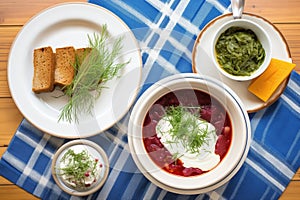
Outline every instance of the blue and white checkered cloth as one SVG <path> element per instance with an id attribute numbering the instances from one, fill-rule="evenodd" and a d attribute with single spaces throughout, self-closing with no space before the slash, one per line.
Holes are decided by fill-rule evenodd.
<path id="1" fill-rule="evenodd" d="M 240 171 L 226 184 L 211 192 L 204 194 L 188 196 L 171 193 L 161 189 L 150 182 L 138 170 L 131 156 L 127 142 L 126 128 L 129 114 L 110 129 L 89 139 L 99 144 L 106 152 L 109 157 L 111 168 L 108 178 L 104 186 L 96 193 L 88 197 L 82 197 L 89 199 L 219 199 L 276 199 L 281 195 L 300 165 L 300 75 L 293 71 L 286 89 L 279 99 L 269 107 L 256 113 L 250 114 L 253 138 L 248 156 Z M 172 0 L 130 0 L 124 1 L 114 0 L 110 1 L 98 0 L 92 0 L 91 2 L 102 6 L 117 14 L 133 31 L 141 46 L 143 63 L 143 87 L 140 94 L 154 82 L 172 74 L 192 71 L 191 64 L 192 49 L 197 35 L 207 22 L 230 9 L 230 0 L 192 0 L 188 1 Z M 6 178 L 30 193 L 43 199 L 81 199 L 78 197 L 72 197 L 60 190 L 53 180 L 50 167 L 53 154 L 66 140 L 45 134 L 33 126 L 24 119 L 18 128 L 7 150 L 3 155 L 0 162 L 0 175 Z M 160 37 L 162 33 L 168 36 Z"/>

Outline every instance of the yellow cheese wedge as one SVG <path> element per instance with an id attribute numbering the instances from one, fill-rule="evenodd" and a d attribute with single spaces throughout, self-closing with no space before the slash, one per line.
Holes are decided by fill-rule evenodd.
<path id="1" fill-rule="evenodd" d="M 295 64 L 280 60 L 272 58 L 269 66 L 264 73 L 250 83 L 248 90 L 259 98 L 265 102 L 271 97 L 274 92 L 278 87 L 286 78 L 296 66 Z"/>

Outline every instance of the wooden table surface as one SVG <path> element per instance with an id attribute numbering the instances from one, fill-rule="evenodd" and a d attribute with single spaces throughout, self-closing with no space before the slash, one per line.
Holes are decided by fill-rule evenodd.
<path id="1" fill-rule="evenodd" d="M 10 94 L 7 81 L 7 61 L 11 45 L 15 37 L 22 27 L 33 15 L 50 6 L 63 2 L 73 1 L 75 0 L 13 0 L 8 0 L 0 2 L 0 156 L 2 156 L 23 117 L 14 103 Z M 296 65 L 296 71 L 300 73 L 300 0 L 289 0 L 285 1 L 279 0 L 274 0 L 270 1 L 264 0 L 246 0 L 245 8 L 245 12 L 253 13 L 261 16 L 267 19 L 271 22 L 280 30 L 286 39 L 290 48 L 293 61 Z M 0 199 L 34 199 L 35 197 L 21 189 L 2 177 L 0 177 Z M 280 199 L 299 199 L 300 193 L 300 170 L 298 170 Z M 80 1 L 84 2 L 84 0 L 76 0 Z"/>

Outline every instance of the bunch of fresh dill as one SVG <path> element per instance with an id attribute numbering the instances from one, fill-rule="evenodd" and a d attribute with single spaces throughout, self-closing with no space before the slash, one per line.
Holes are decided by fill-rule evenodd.
<path id="1" fill-rule="evenodd" d="M 114 40 L 109 34 L 107 29 L 107 25 L 103 25 L 101 30 L 99 34 L 94 33 L 92 37 L 88 35 L 89 45 L 91 49 L 90 53 L 87 54 L 86 57 L 81 64 L 75 63 L 75 68 L 77 72 L 71 84 L 64 88 L 64 92 L 69 98 L 68 102 L 61 111 L 58 121 L 63 120 L 70 122 L 74 120 L 77 124 L 79 121 L 79 116 L 83 113 L 92 115 L 92 111 L 94 107 L 95 102 L 99 97 L 103 88 L 105 83 L 110 80 L 117 76 L 119 72 L 129 61 L 122 63 L 114 63 L 119 55 L 122 48 L 122 37 L 115 39 L 111 47 L 110 43 Z"/>

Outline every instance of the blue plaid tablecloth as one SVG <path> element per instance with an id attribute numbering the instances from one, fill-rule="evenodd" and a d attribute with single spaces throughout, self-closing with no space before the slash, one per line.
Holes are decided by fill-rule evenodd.
<path id="1" fill-rule="evenodd" d="M 300 165 L 300 75 L 293 71 L 286 89 L 279 99 L 269 107 L 250 115 L 253 137 L 249 153 L 244 164 L 237 174 L 228 183 L 209 193 L 191 196 L 174 194 L 161 189 L 150 182 L 138 170 L 131 156 L 127 142 L 126 131 L 129 113 L 109 130 L 88 139 L 98 143 L 107 153 L 111 167 L 107 181 L 99 191 L 90 196 L 81 198 L 88 199 L 233 199 L 277 199 L 283 192 Z M 133 31 L 141 47 L 143 63 L 143 85 L 140 94 L 153 83 L 172 74 L 192 71 L 191 62 L 193 45 L 198 34 L 207 23 L 214 18 L 230 10 L 230 0 L 192 0 L 188 1 L 172 0 L 137 0 L 117 1 L 91 0 L 90 2 L 107 8 L 123 19 Z M 81 199 L 78 197 L 70 196 L 58 188 L 52 177 L 50 168 L 53 155 L 59 147 L 68 140 L 54 137 L 44 133 L 36 128 L 24 119 L 18 128 L 6 151 L 3 155 L 0 162 L 0 175 L 4 177 L 30 193 L 42 199 Z M 161 37 L 161 30 L 167 30 L 167 36 Z"/>

